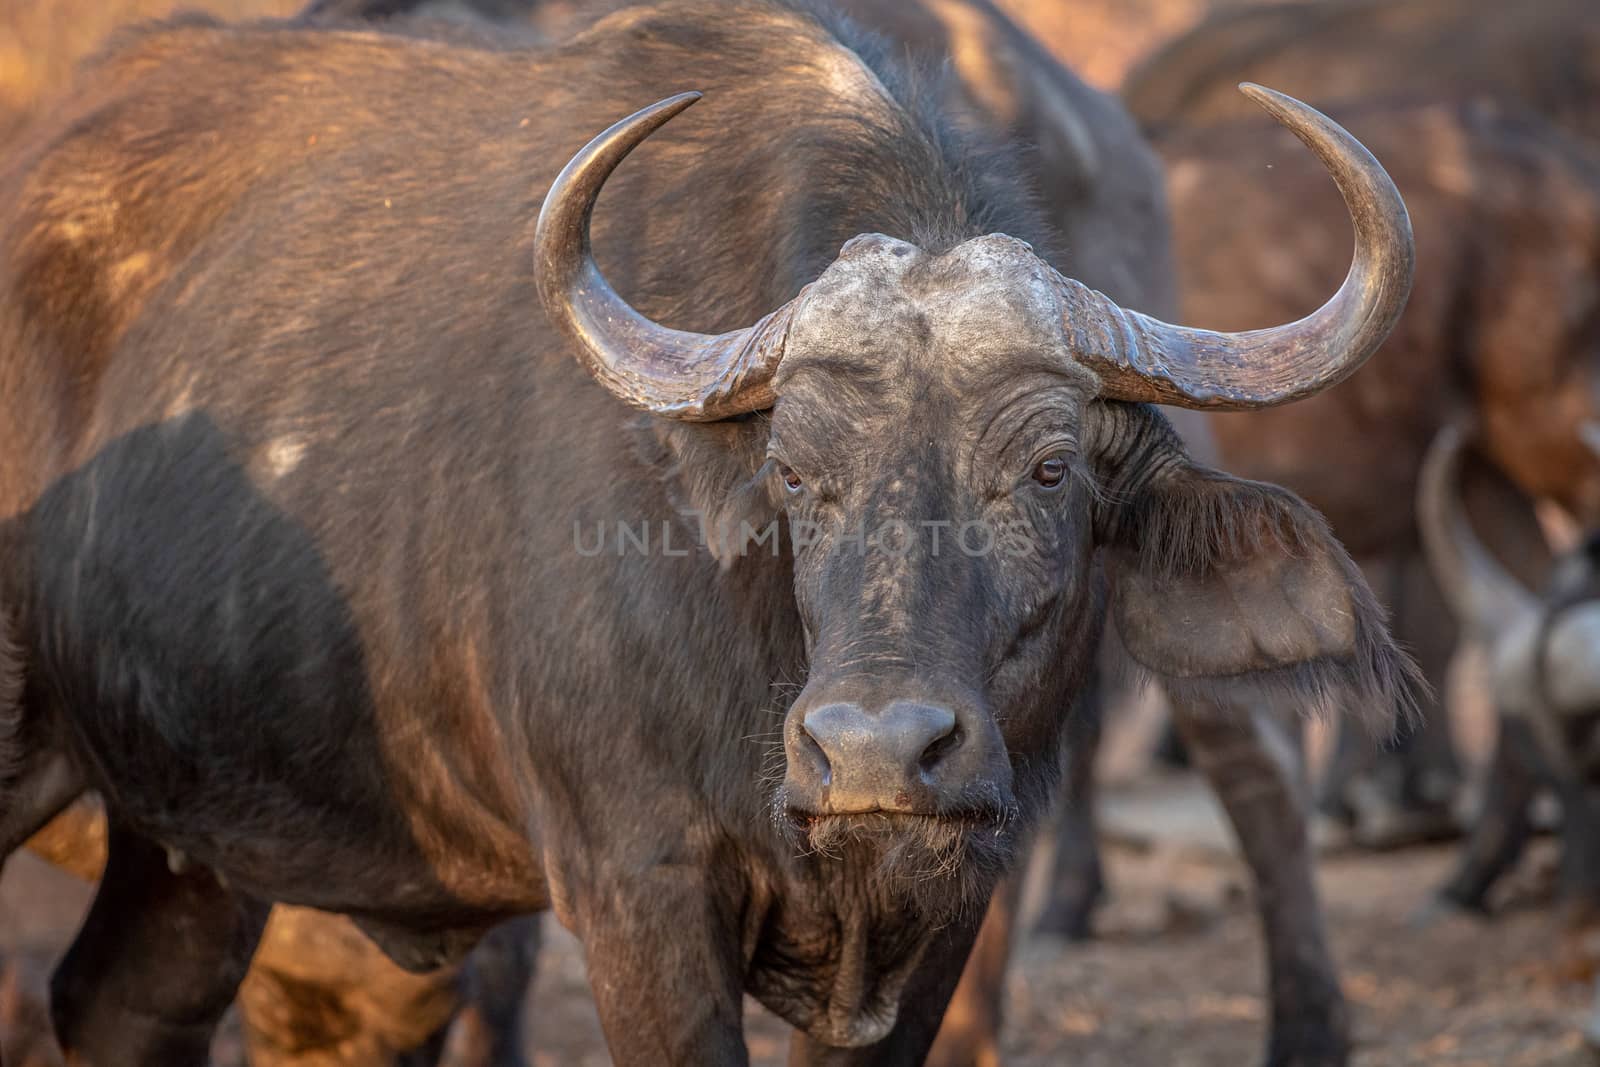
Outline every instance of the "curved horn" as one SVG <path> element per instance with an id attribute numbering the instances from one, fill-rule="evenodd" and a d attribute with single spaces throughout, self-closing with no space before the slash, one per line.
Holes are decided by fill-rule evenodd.
<path id="1" fill-rule="evenodd" d="M 1351 268 L 1337 293 L 1317 311 L 1288 325 L 1239 333 L 1223 333 L 1176 326 L 1117 306 L 1105 296 L 1069 279 L 1061 278 L 1067 329 L 1079 361 L 1101 375 L 1103 397 L 1211 410 L 1250 410 L 1294 401 L 1335 385 L 1357 370 L 1387 337 L 1404 308 L 1412 281 L 1414 249 L 1409 218 L 1401 197 L 1384 169 L 1354 137 L 1315 109 L 1281 93 L 1245 82 L 1239 88 L 1314 151 L 1330 172 L 1343 197 L 1355 228 L 1355 250 Z"/>
<path id="2" fill-rule="evenodd" d="M 1490 641 L 1520 625 L 1527 625 L 1540 609 L 1535 596 L 1501 565 L 1475 534 L 1459 496 L 1464 435 L 1459 427 L 1447 426 L 1438 433 L 1425 459 L 1421 473 L 1417 504 L 1419 525 L 1426 554 L 1435 575 L 1462 625 L 1479 637 Z"/>
<path id="3" fill-rule="evenodd" d="M 768 407 L 775 399 L 769 382 L 782 357 L 785 330 L 793 300 L 748 328 L 714 336 L 665 328 L 637 312 L 610 287 L 593 259 L 589 226 L 596 197 L 611 173 L 644 139 L 701 97 L 699 92 L 686 92 L 663 100 L 620 121 L 590 141 L 557 176 L 544 201 L 534 235 L 537 288 L 546 313 L 575 344 L 586 368 L 605 388 L 628 403 L 660 415 L 692 421 L 710 421 Z"/>

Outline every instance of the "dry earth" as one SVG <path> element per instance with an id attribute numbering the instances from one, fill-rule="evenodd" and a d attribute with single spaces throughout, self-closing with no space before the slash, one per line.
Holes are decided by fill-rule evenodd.
<path id="1" fill-rule="evenodd" d="M 1245 873 L 1232 861 L 1171 844 L 1144 849 L 1114 846 L 1109 855 L 1114 901 L 1101 917 L 1099 941 L 1084 946 L 1032 941 L 1021 946 L 1008 991 L 1004 1062 L 1014 1067 L 1239 1067 L 1259 1061 L 1264 1039 L 1261 963 Z M 1564 958 L 1569 946 L 1550 904 L 1551 846 L 1545 842 L 1511 890 L 1506 913 L 1490 923 L 1452 916 L 1419 930 L 1412 915 L 1453 859 L 1450 848 L 1328 860 L 1323 871 L 1329 924 L 1357 1022 L 1357 1066 L 1576 1067 L 1595 1063 L 1583 1046 L 1580 1027 L 1590 996 L 1579 969 Z M 604 1067 L 608 1062 L 584 983 L 581 950 L 563 935 L 544 961 L 536 995 L 534 1044 L 539 1067 Z M 782 1065 L 786 1040 L 783 1026 L 758 1009 L 749 1013 L 753 1063 L 766 1067 Z"/>

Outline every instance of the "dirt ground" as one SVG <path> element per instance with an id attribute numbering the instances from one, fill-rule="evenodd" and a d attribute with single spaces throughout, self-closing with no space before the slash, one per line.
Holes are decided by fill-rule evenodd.
<path id="1" fill-rule="evenodd" d="M 1159 844 L 1107 846 L 1112 899 L 1099 918 L 1098 940 L 1082 946 L 1024 939 L 1010 980 L 1004 1062 L 1014 1067 L 1241 1067 L 1259 1061 L 1264 1036 L 1261 961 L 1245 874 L 1235 860 L 1208 847 L 1170 840 Z M 1360 1067 L 1406 1067 L 1424 1064 L 1499 1067 L 1562 1067 L 1595 1064 L 1582 1044 L 1580 1027 L 1591 998 L 1552 900 L 1554 844 L 1543 840 L 1501 895 L 1501 914 L 1489 922 L 1453 916 L 1419 927 L 1412 917 L 1453 861 L 1452 847 L 1325 859 L 1322 873 L 1328 922 L 1355 1017 Z M 530 1042 L 537 1067 L 601 1067 L 609 1063 L 584 977 L 581 947 L 550 923 L 533 1000 Z M 0 884 L 0 955 L 28 954 L 25 978 L 38 994 L 51 957 L 60 951 L 88 900 L 88 888 L 24 855 L 13 860 Z M 782 1064 L 787 1036 L 784 1024 L 752 1005 L 748 1038 L 756 1065 Z M 1209 804 L 1198 784 L 1179 782 L 1175 794 L 1192 806 Z M 1134 801 L 1157 786 L 1147 781 L 1119 788 Z M 221 1064 L 236 1057 L 230 1043 L 219 1049 Z M 16 1021 L 0 1019 L 0 1034 Z"/>
<path id="2" fill-rule="evenodd" d="M 1161 847 L 1147 852 L 1120 847 L 1110 852 L 1114 900 L 1101 918 L 1099 940 L 1085 946 L 1030 941 L 1021 945 L 1009 986 L 1003 1062 L 1014 1067 L 1239 1067 L 1260 1061 L 1264 1038 L 1261 961 L 1244 874 L 1233 862 Z M 1521 880 L 1507 913 L 1488 923 L 1456 916 L 1416 929 L 1411 914 L 1449 867 L 1451 848 L 1329 860 L 1324 867 L 1327 918 L 1355 1016 L 1359 1067 L 1405 1067 L 1426 1064 L 1490 1067 L 1574 1067 L 1596 1063 L 1583 1047 L 1580 1026 L 1589 1002 L 1588 988 L 1559 958 L 1566 949 L 1546 885 L 1553 854 L 1546 844 L 1527 866 L 1537 876 Z M 608 1063 L 583 978 L 581 951 L 563 936 L 544 959 L 536 996 L 534 1045 L 538 1067 L 603 1067 Z M 787 1032 L 781 1023 L 757 1008 L 748 1013 L 752 1062 L 767 1067 L 782 1065 Z"/>

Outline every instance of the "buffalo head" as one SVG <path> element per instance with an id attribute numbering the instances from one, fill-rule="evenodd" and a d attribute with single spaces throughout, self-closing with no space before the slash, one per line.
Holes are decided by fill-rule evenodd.
<path id="1" fill-rule="evenodd" d="M 1057 272 L 1019 239 L 991 233 L 928 248 L 877 233 L 854 237 L 811 285 L 749 328 L 713 336 L 677 331 L 643 317 L 606 284 L 589 250 L 589 217 L 604 180 L 634 146 L 698 98 L 688 93 L 649 107 L 601 134 L 573 159 L 551 187 L 535 235 L 542 304 L 597 380 L 622 400 L 667 419 L 707 423 L 771 410 L 754 424 L 765 455 L 752 479 L 787 520 L 795 594 L 810 663 L 806 683 L 786 713 L 778 812 L 818 850 L 881 830 L 887 840 L 930 842 L 942 868 L 957 866 L 946 847 L 993 839 L 1054 762 L 1061 709 L 1096 643 L 1100 617 L 1091 561 L 1103 549 L 1123 638 L 1138 661 L 1178 686 L 1271 677 L 1316 700 L 1351 681 L 1361 703 L 1392 708 L 1404 667 L 1361 580 L 1316 515 L 1286 492 L 1197 468 L 1149 402 L 1212 410 L 1252 409 L 1305 397 L 1344 379 L 1372 353 L 1396 321 L 1409 289 L 1413 253 L 1406 210 L 1385 172 L 1354 139 L 1315 110 L 1266 89 L 1245 90 L 1323 159 L 1347 200 L 1357 234 L 1355 261 L 1343 286 L 1324 307 L 1294 324 L 1237 335 L 1187 329 L 1127 310 Z"/>

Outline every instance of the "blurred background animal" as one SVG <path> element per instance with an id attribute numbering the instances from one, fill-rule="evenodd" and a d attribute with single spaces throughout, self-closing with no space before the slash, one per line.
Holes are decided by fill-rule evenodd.
<path id="1" fill-rule="evenodd" d="M 1594 416 L 1600 344 L 1592 325 L 1596 260 L 1593 156 L 1600 147 L 1600 13 L 1584 0 L 1547 0 L 1514 6 L 1474 0 L 1315 0 L 1219 12 L 1161 47 L 1128 74 L 1122 95 L 1168 162 L 1186 312 L 1238 325 L 1273 307 L 1295 306 L 1312 257 L 1300 219 L 1327 208 L 1286 158 L 1283 170 L 1254 171 L 1226 154 L 1270 133 L 1226 96 L 1241 79 L 1284 84 L 1377 137 L 1401 171 L 1421 237 L 1425 291 L 1391 346 L 1405 357 L 1375 363 L 1359 378 L 1302 411 L 1216 419 L 1213 425 L 1224 467 L 1283 479 L 1323 509 L 1387 596 L 1401 638 L 1416 649 L 1436 693 L 1442 693 L 1454 639 L 1437 590 L 1420 563 L 1409 505 L 1421 454 L 1455 395 L 1490 408 L 1483 420 L 1490 457 L 1529 500 L 1554 501 L 1581 527 L 1595 521 L 1600 470 L 1575 431 Z M 1351 827 L 1358 843 L 1392 846 L 1451 832 L 1459 775 L 1447 715 L 1429 713 L 1420 730 L 1386 752 L 1346 730 L 1320 790 L 1319 809 Z M 1243 188 L 1288 190 L 1270 205 L 1253 266 L 1218 269 L 1225 249 L 1243 229 L 1198 208 L 1214 180 L 1231 179 Z M 1323 462 L 1323 449 L 1335 439 L 1352 452 L 1337 463 Z M 1411 410 L 1379 420 L 1395 404 Z"/>
<path id="2" fill-rule="evenodd" d="M 1419 483 L 1418 514 L 1428 559 L 1465 634 L 1484 645 L 1498 729 L 1484 804 L 1456 870 L 1438 893 L 1451 906 L 1486 912 L 1489 891 L 1521 859 L 1533 828 L 1533 808 L 1539 789 L 1549 789 L 1561 804 L 1561 899 L 1569 926 L 1580 935 L 1600 924 L 1600 644 L 1600 534 L 1593 533 L 1555 559 L 1542 586 L 1532 586 L 1479 536 L 1473 508 L 1494 491 L 1498 475 L 1477 450 L 1470 420 L 1444 427 L 1430 448 Z M 1600 989 L 1597 985 L 1596 1010 L 1584 1028 L 1590 1045 L 1600 1049 Z"/>

